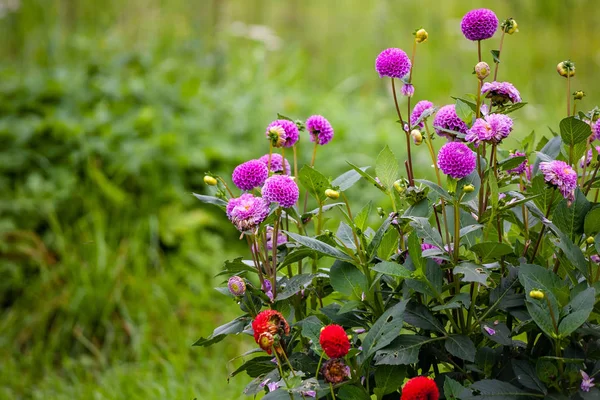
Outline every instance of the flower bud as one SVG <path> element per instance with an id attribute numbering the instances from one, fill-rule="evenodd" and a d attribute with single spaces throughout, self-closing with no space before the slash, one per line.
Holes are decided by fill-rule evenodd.
<path id="1" fill-rule="evenodd" d="M 595 240 L 594 237 L 590 236 L 588 238 L 587 236 L 586 243 L 590 245 L 594 244 Z"/>
<path id="2" fill-rule="evenodd" d="M 532 290 L 529 292 L 529 296 L 534 299 L 541 300 L 545 297 L 543 292 L 539 290 Z"/>
<path id="3" fill-rule="evenodd" d="M 283 145 L 286 141 L 287 137 L 286 133 L 283 127 L 279 125 L 275 125 L 270 128 L 268 134 L 268 138 L 271 142 L 272 146 L 278 148 L 283 147 Z"/>
<path id="4" fill-rule="evenodd" d="M 214 177 L 209 175 L 205 175 L 203 181 L 204 179 L 204 183 L 210 186 L 215 186 L 217 185 L 217 181 Z"/>
<path id="5" fill-rule="evenodd" d="M 478 79 L 483 80 L 489 76 L 491 71 L 490 66 L 485 62 L 479 62 L 475 67 L 475 72 Z"/>
<path id="6" fill-rule="evenodd" d="M 417 146 L 422 144 L 423 140 L 423 137 L 420 131 L 415 129 L 411 131 L 411 136 L 414 142 Z"/>
<path id="7" fill-rule="evenodd" d="M 422 29 L 417 30 L 414 35 L 415 35 L 415 39 L 416 43 L 421 43 L 427 41 L 428 37 L 428 33 L 425 29 L 421 28 Z"/>
<path id="8" fill-rule="evenodd" d="M 575 100 L 579 100 L 584 99 L 582 98 L 586 96 L 585 95 L 584 91 L 578 90 L 579 91 L 575 91 L 573 94 Z"/>
<path id="9" fill-rule="evenodd" d="M 332 189 L 326 189 L 325 192 L 325 194 L 328 198 L 333 199 L 337 199 L 340 197 L 340 193 L 339 192 Z"/>
<path id="10" fill-rule="evenodd" d="M 566 77 L 573 77 L 575 74 L 575 64 L 569 60 L 568 60 L 560 62 L 557 66 L 557 71 L 561 76 Z"/>
<path id="11" fill-rule="evenodd" d="M 396 180 L 393 185 L 395 189 L 398 193 L 400 193 L 404 192 L 405 188 L 402 186 L 402 182 L 400 180 Z"/>
<path id="12" fill-rule="evenodd" d="M 246 286 L 245 282 L 241 277 L 237 276 L 233 276 L 229 278 L 228 283 L 228 288 L 231 294 L 235 296 L 242 296 L 244 295 L 246 290 Z"/>
<path id="13" fill-rule="evenodd" d="M 512 18 L 508 18 L 503 22 L 501 26 L 504 32 L 509 34 L 511 35 L 519 31 L 517 22 Z"/>
<path id="14" fill-rule="evenodd" d="M 474 185 L 470 184 L 466 184 L 468 185 L 463 186 L 463 191 L 466 193 L 471 193 L 475 191 L 475 189 Z"/>
<path id="15" fill-rule="evenodd" d="M 377 210 L 377 212 L 378 216 L 382 218 L 385 217 L 385 213 L 382 207 L 378 207 Z"/>

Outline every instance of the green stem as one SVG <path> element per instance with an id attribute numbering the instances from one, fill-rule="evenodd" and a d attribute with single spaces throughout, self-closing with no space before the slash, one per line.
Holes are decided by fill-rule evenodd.
<path id="1" fill-rule="evenodd" d="M 330 390 L 332 398 L 334 400 L 336 399 L 335 394 L 333 388 L 333 386 L 330 382 L 329 387 L 330 385 Z"/>
<path id="2" fill-rule="evenodd" d="M 570 68 L 567 72 L 567 117 L 571 116 L 570 115 L 570 108 L 571 110 L 570 103 L 571 96 L 570 81 Z"/>
<path id="3" fill-rule="evenodd" d="M 502 51 L 504 38 L 506 33 L 503 28 L 502 33 L 499 48 L 498 53 L 498 57 L 497 55 L 498 62 L 496 62 L 495 70 L 494 75 L 494 81 L 498 80 L 497 79 L 498 69 L 499 69 L 500 57 Z"/>
<path id="4" fill-rule="evenodd" d="M 414 187 L 412 162 L 411 149 L 410 132 L 404 132 L 406 137 L 407 147 L 408 171 L 408 175 L 409 185 Z M 404 123 L 398 103 L 396 91 L 394 78 L 391 78 L 393 96 L 396 110 L 399 118 L 402 130 L 404 131 Z"/>
<path id="5" fill-rule="evenodd" d="M 478 46 L 478 61 L 480 62 L 482 61 L 481 44 L 481 40 L 478 40 L 477 44 Z"/>
<path id="6" fill-rule="evenodd" d="M 530 259 L 530 262 L 533 262 L 534 260 L 540 245 L 543 238 L 544 233 L 546 226 L 545 224 L 542 224 L 542 227 L 534 248 L 533 253 Z M 552 206 L 555 196 L 555 190 L 554 188 L 545 217 L 547 220 L 551 211 Z"/>
<path id="7" fill-rule="evenodd" d="M 325 353 L 323 351 L 322 353 L 318 363 L 315 375 L 315 379 L 319 380 L 318 379 L 318 378 L 320 371 L 321 366 L 324 356 Z"/>
<path id="8" fill-rule="evenodd" d="M 456 199 L 454 206 L 454 244 L 453 252 L 454 254 L 454 260 L 455 264 L 458 264 L 459 254 L 459 248 L 460 238 L 459 234 L 460 230 L 460 199 Z"/>

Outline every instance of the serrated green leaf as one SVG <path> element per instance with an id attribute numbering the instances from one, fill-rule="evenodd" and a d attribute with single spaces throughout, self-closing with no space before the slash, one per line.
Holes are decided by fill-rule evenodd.
<path id="1" fill-rule="evenodd" d="M 417 235 L 426 242 L 434 245 L 441 249 L 445 248 L 444 247 L 441 236 L 438 231 L 434 230 L 431 226 L 427 218 L 415 217 L 406 217 L 411 220 L 410 225 L 417 231 Z"/>
<path id="2" fill-rule="evenodd" d="M 367 279 L 363 273 L 355 266 L 347 262 L 336 260 L 330 270 L 330 281 L 333 288 L 342 294 L 360 299 L 362 295 L 367 289 Z"/>
<path id="3" fill-rule="evenodd" d="M 562 119 L 559 123 L 560 133 L 562 140 L 566 146 L 575 145 L 579 143 L 583 142 L 587 140 L 591 134 L 591 130 L 590 126 L 586 123 L 579 119 L 573 116 Z"/>
<path id="4" fill-rule="evenodd" d="M 496 380 L 484 379 L 473 384 L 462 392 L 459 399 L 464 400 L 517 400 L 523 397 L 530 397 L 530 393 L 514 386 L 507 382 Z M 472 393 L 476 390 L 476 394 Z"/>
<path id="5" fill-rule="evenodd" d="M 324 191 L 330 187 L 329 180 L 322 174 L 313 168 L 307 165 L 304 165 L 299 172 L 298 178 L 303 187 L 314 197 L 320 202 L 326 201 L 327 197 Z"/>
<path id="6" fill-rule="evenodd" d="M 363 351 L 359 357 L 361 363 L 369 359 L 374 355 L 377 350 L 381 349 L 391 343 L 393 339 L 397 337 L 402 329 L 403 321 L 403 316 L 408 300 L 403 300 L 398 303 L 387 310 L 376 321 L 368 332 L 363 342 Z"/>
<path id="7" fill-rule="evenodd" d="M 583 233 L 584 227 L 584 222 L 586 215 L 592 206 L 578 187 L 575 194 L 575 201 L 570 205 L 566 199 L 561 199 L 553 212 L 552 222 L 561 230 L 573 239 L 577 235 Z"/>
<path id="8" fill-rule="evenodd" d="M 297 242 L 321 254 L 335 258 L 341 260 L 352 261 L 352 257 L 336 248 L 328 244 L 314 238 L 304 236 L 291 232 L 284 231 L 288 236 Z"/>
<path id="9" fill-rule="evenodd" d="M 354 223 L 359 230 L 364 231 L 366 226 L 366 223 L 371 212 L 372 208 L 372 203 L 370 200 L 356 215 L 354 219 Z"/>
<path id="10" fill-rule="evenodd" d="M 444 382 L 444 394 L 447 400 L 460 400 L 460 394 L 466 389 L 460 383 L 454 380 L 447 375 L 446 374 Z"/>
<path id="11" fill-rule="evenodd" d="M 377 176 L 382 183 L 388 190 L 392 190 L 394 182 L 399 178 L 400 172 L 400 167 L 398 162 L 394 154 L 387 145 L 386 145 L 377 157 L 376 164 L 375 168 Z"/>
<path id="12" fill-rule="evenodd" d="M 512 360 L 511 362 L 513 371 L 519 383 L 525 387 L 532 390 L 543 393 L 543 394 L 547 394 L 547 388 L 540 380 L 537 376 L 536 372 L 533 366 L 524 360 Z"/>
<path id="13" fill-rule="evenodd" d="M 215 205 L 223 209 L 227 207 L 227 202 L 219 198 L 212 196 L 201 195 L 199 194 L 193 193 L 193 194 L 197 199 L 206 204 L 210 204 Z"/>
<path id="14" fill-rule="evenodd" d="M 408 250 L 412 261 L 416 268 L 416 271 L 423 271 L 425 265 L 425 261 L 422 257 L 421 242 L 416 233 L 416 231 L 412 231 L 408 238 Z"/>
<path id="15" fill-rule="evenodd" d="M 513 253 L 512 247 L 504 243 L 494 242 L 481 242 L 483 243 L 478 243 L 472 246 L 471 250 L 479 256 L 483 262 L 488 261 L 495 261 L 499 258 Z"/>
<path id="16" fill-rule="evenodd" d="M 470 338 L 464 335 L 453 335 L 448 337 L 445 343 L 445 347 L 448 352 L 454 356 L 467 361 L 473 362 L 475 359 L 476 350 L 475 346 Z"/>
<path id="17" fill-rule="evenodd" d="M 319 343 L 321 329 L 324 325 L 316 316 L 312 315 L 298 322 L 297 325 L 301 327 L 302 336 L 306 337 L 312 341 L 312 346 L 313 350 L 319 354 L 321 353 L 320 341 Z"/>
<path id="18" fill-rule="evenodd" d="M 420 179 L 415 179 L 414 181 L 422 184 L 428 187 L 435 193 L 440 197 L 441 197 L 446 200 L 450 201 L 452 200 L 452 196 L 444 189 L 435 183 L 428 180 Z"/>

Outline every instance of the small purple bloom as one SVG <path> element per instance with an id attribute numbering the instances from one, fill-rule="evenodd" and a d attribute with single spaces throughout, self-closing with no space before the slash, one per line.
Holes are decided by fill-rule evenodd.
<path id="1" fill-rule="evenodd" d="M 299 137 L 299 132 L 298 128 L 294 122 L 287 120 L 283 119 L 279 119 L 274 121 L 269 124 L 266 130 L 266 135 L 272 142 L 279 145 L 275 145 L 275 147 L 291 147 L 298 141 Z M 281 129 L 276 129 L 279 127 Z"/>
<path id="2" fill-rule="evenodd" d="M 420 119 L 423 113 L 428 110 L 433 109 L 434 106 L 432 102 L 426 100 L 422 100 L 417 103 L 414 107 L 412 113 L 410 117 L 410 123 L 412 127 L 416 126 L 416 122 Z M 425 126 L 422 120 L 417 126 L 422 129 Z"/>
<path id="3" fill-rule="evenodd" d="M 259 187 L 263 185 L 268 176 L 268 171 L 265 164 L 258 160 L 251 160 L 237 166 L 232 173 L 232 181 L 241 190 L 249 191 L 256 187 Z"/>
<path id="4" fill-rule="evenodd" d="M 412 97 L 414 94 L 414 92 L 415 90 L 413 85 L 409 83 L 405 83 L 401 88 L 401 94 L 404 96 L 408 97 Z"/>
<path id="5" fill-rule="evenodd" d="M 589 392 L 591 388 L 595 386 L 593 382 L 595 378 L 590 378 L 588 374 L 585 371 L 581 370 L 580 371 L 582 378 L 582 380 L 580 385 L 580 389 L 585 392 Z"/>
<path id="6" fill-rule="evenodd" d="M 492 82 L 488 82 L 484 83 L 481 90 L 481 94 L 492 100 L 492 105 L 502 105 L 508 101 L 510 101 L 513 103 L 520 103 L 522 100 L 519 91 L 511 83 L 507 82 L 499 82 L 496 81 Z"/>
<path id="7" fill-rule="evenodd" d="M 591 255 L 590 258 L 591 261 L 597 264 L 600 264 L 600 255 Z"/>
<path id="8" fill-rule="evenodd" d="M 312 142 L 316 142 L 320 145 L 324 145 L 330 142 L 334 135 L 334 131 L 331 125 L 327 119 L 320 115 L 313 115 L 307 119 L 306 124 L 306 128 L 310 135 L 310 139 Z"/>
<path id="9" fill-rule="evenodd" d="M 485 117 L 477 119 L 469 130 L 465 138 L 466 141 L 471 142 L 477 147 L 482 142 L 494 144 L 500 143 L 505 138 L 512 132 L 513 122 L 511 118 L 502 114 L 491 114 Z"/>
<path id="10" fill-rule="evenodd" d="M 269 392 L 271 392 L 277 390 L 279 386 L 278 382 L 271 382 L 267 383 L 267 385 Z"/>
<path id="11" fill-rule="evenodd" d="M 287 175 L 291 175 L 291 170 L 289 162 L 283 158 L 280 154 L 276 153 L 271 154 L 270 167 L 270 172 L 275 173 L 281 173 Z M 263 162 L 267 166 L 269 162 L 269 154 L 265 154 L 265 155 L 259 158 L 259 161 Z"/>
<path id="12" fill-rule="evenodd" d="M 266 231 L 266 247 L 269 252 L 273 249 L 273 234 L 274 228 L 271 226 L 267 226 Z M 283 232 L 279 231 L 278 232 L 277 237 L 277 241 L 276 245 L 279 246 L 285 243 L 288 241 L 287 237 Z M 252 250 L 255 254 L 257 251 L 257 249 L 256 245 L 252 245 Z"/>
<path id="13" fill-rule="evenodd" d="M 523 162 L 516 167 L 512 169 L 507 170 L 507 173 L 515 175 L 520 175 L 525 172 L 528 164 L 528 162 L 527 157 Z M 524 152 L 516 151 L 515 152 L 510 154 L 510 158 L 525 156 L 527 155 Z"/>
<path id="14" fill-rule="evenodd" d="M 269 202 L 278 203 L 280 207 L 287 208 L 291 207 L 298 201 L 299 195 L 299 189 L 294 179 L 286 175 L 273 175 L 265 181 L 264 185 L 262 188 L 262 194 L 265 200 Z"/>
<path id="15" fill-rule="evenodd" d="M 591 126 L 593 139 L 591 140 L 600 140 L 600 123 L 596 122 L 591 122 Z"/>
<path id="16" fill-rule="evenodd" d="M 309 391 L 301 391 L 301 395 L 309 397 L 316 397 L 316 391 L 312 390 L 307 390 Z"/>
<path id="17" fill-rule="evenodd" d="M 445 174 L 455 179 L 461 179 L 469 175 L 475 169 L 476 163 L 476 154 L 463 143 L 457 142 L 449 142 L 440 148 L 438 155 L 438 166 L 442 171 Z"/>
<path id="18" fill-rule="evenodd" d="M 422 243 L 421 246 L 421 251 L 423 251 L 433 249 L 440 249 L 436 246 L 428 243 Z M 445 260 L 436 257 L 432 257 L 433 260 L 439 265 L 441 265 L 444 261 Z"/>
<path id="19" fill-rule="evenodd" d="M 242 232 L 254 231 L 262 221 L 266 218 L 269 213 L 269 203 L 260 197 L 256 197 L 249 193 L 246 193 L 237 198 L 230 199 L 227 205 L 226 210 L 227 216 L 237 229 Z"/>
<path id="20" fill-rule="evenodd" d="M 483 326 L 483 327 L 486 333 L 491 336 L 495 335 L 496 331 L 492 328 L 491 328 L 486 325 Z"/>
<path id="21" fill-rule="evenodd" d="M 592 149 L 589 149 L 586 156 L 581 158 L 580 163 L 580 167 L 582 168 L 585 166 L 589 166 L 594 158 L 593 152 Z M 600 146 L 595 146 L 596 153 L 600 154 Z"/>
<path id="22" fill-rule="evenodd" d="M 498 19 L 494 12 L 488 9 L 482 8 L 469 11 L 463 18 L 461 22 L 461 29 L 464 35 L 468 40 L 475 41 L 483 40 L 491 38 L 494 34 L 498 27 Z"/>
<path id="23" fill-rule="evenodd" d="M 575 191 L 577 187 L 577 173 L 566 162 L 555 160 L 550 162 L 541 162 L 539 166 L 544 176 L 546 183 L 559 189 L 564 198 L 571 202 L 575 200 Z"/>
<path id="24" fill-rule="evenodd" d="M 270 300 L 272 303 L 274 299 L 274 298 L 272 290 L 272 286 L 271 282 L 267 279 L 264 279 L 262 286 L 262 289 L 263 291 L 267 296 Z"/>
<path id="25" fill-rule="evenodd" d="M 388 48 L 380 53 L 376 59 L 375 68 L 380 77 L 401 78 L 408 74 L 410 72 L 411 62 L 409 58 L 405 52 L 398 48 Z"/>
<path id="26" fill-rule="evenodd" d="M 450 133 L 441 130 L 440 128 L 462 133 L 466 134 L 469 128 L 457 115 L 454 104 L 450 104 L 442 107 L 438 110 L 433 123 L 436 133 L 441 136 L 448 138 L 450 141 L 457 140 L 461 141 L 463 140 Z"/>
<path id="27" fill-rule="evenodd" d="M 246 290 L 246 286 L 245 282 L 241 277 L 237 276 L 233 276 L 229 278 L 228 283 L 228 288 L 231 294 L 235 296 L 242 296 L 244 295 Z"/>

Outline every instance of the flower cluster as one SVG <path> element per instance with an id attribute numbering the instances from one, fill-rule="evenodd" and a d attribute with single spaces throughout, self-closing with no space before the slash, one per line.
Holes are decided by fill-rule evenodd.
<path id="1" fill-rule="evenodd" d="M 577 173 L 573 170 L 571 166 L 563 161 L 555 160 L 548 162 L 541 162 L 539 167 L 543 174 L 546 182 L 550 185 L 559 189 L 564 198 L 570 201 L 574 201 L 575 197 L 575 191 L 577 187 Z"/>
<path id="2" fill-rule="evenodd" d="M 334 358 L 329 360 L 325 362 L 320 372 L 323 374 L 324 379 L 327 383 L 336 384 L 343 382 L 351 377 L 351 372 L 349 367 L 344 363 L 343 359 L 338 358 Z"/>

